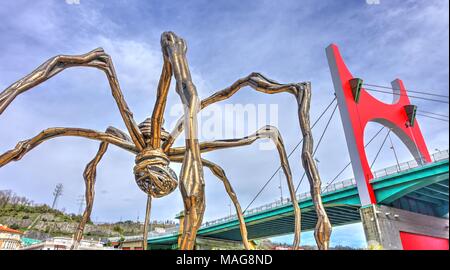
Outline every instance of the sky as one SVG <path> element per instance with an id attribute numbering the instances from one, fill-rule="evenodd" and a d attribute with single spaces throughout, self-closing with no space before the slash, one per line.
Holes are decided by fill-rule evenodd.
<path id="1" fill-rule="evenodd" d="M 98 1 L 80 0 L 24 1 L 2 1 L 0 8 L 0 91 L 33 70 L 47 59 L 59 54 L 81 54 L 101 46 L 112 57 L 124 96 L 138 123 L 151 115 L 162 64 L 160 36 L 163 31 L 173 31 L 187 41 L 189 66 L 200 98 L 204 98 L 255 71 L 282 83 L 310 81 L 312 86 L 311 120 L 315 120 L 334 97 L 334 90 L 324 49 L 331 43 L 337 44 L 351 72 L 369 83 L 386 86 L 396 78 L 401 78 L 408 89 L 446 95 L 449 88 L 449 28 L 448 1 L 361 0 L 213 1 Z M 102 131 L 111 125 L 126 131 L 104 75 L 100 71 L 87 68 L 71 68 L 17 98 L 0 117 L 0 153 L 12 149 L 17 142 L 32 137 L 47 127 L 82 127 Z M 48 141 L 26 155 L 21 161 L 8 164 L 0 169 L 0 189 L 10 189 L 39 203 L 51 204 L 53 189 L 57 183 L 64 183 L 64 192 L 56 207 L 78 214 L 80 197 L 84 194 L 83 169 L 96 153 L 99 143 L 81 138 L 64 137 Z M 200 116 L 200 120 L 220 121 L 220 131 L 210 134 L 207 124 L 199 139 L 217 139 L 250 134 L 260 127 L 260 122 L 276 125 L 282 134 L 287 151 L 291 151 L 301 138 L 295 99 L 287 94 L 267 95 L 245 88 L 230 99 L 220 103 Z M 94 222 L 144 219 L 146 195 L 136 186 L 132 172 L 134 156 L 112 145 L 97 169 L 96 195 L 92 216 Z M 247 205 L 279 165 L 277 150 L 263 141 L 249 146 L 207 153 L 202 156 L 224 167 L 243 207 Z M 316 154 L 323 184 L 329 182 L 348 162 L 349 158 L 340 116 L 336 113 Z M 229 214 L 229 200 L 220 182 L 205 168 L 207 206 L 204 220 L 212 220 Z M 417 116 L 430 153 L 448 148 L 448 122 Z M 163 198 L 154 200 L 151 218 L 161 220 L 172 219 L 183 207 L 179 190 Z M 355 224 L 334 229 L 331 243 L 361 247 L 365 245 L 362 225 Z M 288 194 L 285 180 L 276 176 L 251 206 L 268 203 Z M 165 127 L 169 130 L 180 116 L 180 100 L 172 83 L 165 115 Z M 420 110 L 448 115 L 448 104 L 415 99 Z M 386 145 L 379 154 L 373 169 L 378 169 L 395 164 L 392 150 Z M 303 171 L 298 150 L 290 159 L 295 185 L 299 182 Z M 394 134 L 393 139 L 399 161 L 408 161 L 413 157 Z M 369 163 L 373 161 L 384 137 L 380 135 L 367 149 Z M 262 114 L 256 125 L 237 105 Z M 371 122 L 364 133 L 367 141 L 381 126 Z M 313 130 L 316 143 L 326 124 L 324 119 Z M 375 93 L 376 98 L 388 102 L 393 99 L 390 94 Z M 313 244 L 311 232 L 303 234 L 303 244 Z M 340 178 L 351 178 L 353 171 L 349 168 Z M 305 180 L 300 187 L 300 193 L 308 190 L 308 184 Z M 290 242 L 291 236 L 283 236 L 274 240 Z M 181 165 L 170 164 L 178 174 Z M 181 136 L 175 145 L 182 146 L 184 141 Z"/>

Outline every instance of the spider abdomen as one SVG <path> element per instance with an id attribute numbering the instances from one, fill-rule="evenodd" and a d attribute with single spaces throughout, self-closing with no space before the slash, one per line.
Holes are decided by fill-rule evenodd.
<path id="1" fill-rule="evenodd" d="M 169 161 L 166 155 L 159 149 L 146 149 L 137 155 L 134 169 L 134 173 L 136 182 L 140 189 L 149 195 L 156 198 L 162 197 L 168 195 L 177 188 L 178 182 L 177 175 L 169 166 Z"/>

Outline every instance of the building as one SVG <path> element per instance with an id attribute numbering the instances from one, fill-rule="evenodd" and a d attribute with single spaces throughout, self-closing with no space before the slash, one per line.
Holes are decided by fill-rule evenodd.
<path id="1" fill-rule="evenodd" d="M 135 236 L 130 236 L 112 237 L 108 239 L 114 249 L 125 250 L 143 250 L 143 236 L 141 235 L 133 235 Z M 178 227 L 173 227 L 168 229 L 159 227 L 155 227 L 153 231 L 149 232 L 148 236 L 162 235 L 168 232 L 174 232 L 178 231 Z"/>
<path id="2" fill-rule="evenodd" d="M 22 234 L 23 236 L 23 232 L 13 229 L 9 228 L 6 226 L 0 224 L 0 250 L 16 250 L 21 248 L 22 244 L 21 239 Z"/>
<path id="3" fill-rule="evenodd" d="M 27 246 L 22 248 L 22 250 L 70 250 L 73 243 L 73 238 L 65 237 L 53 237 L 55 238 L 50 238 L 45 241 Z M 112 250 L 114 248 L 104 247 L 102 242 L 98 241 L 90 240 L 82 240 L 77 248 L 80 250 Z"/>
<path id="4" fill-rule="evenodd" d="M 123 237 L 114 237 L 109 239 L 110 242 L 114 249 L 125 250 L 143 250 L 143 245 L 142 236 L 125 236 Z"/>
<path id="5" fill-rule="evenodd" d="M 41 241 L 42 243 L 42 240 L 34 239 L 26 237 L 22 237 L 21 239 L 22 245 L 22 247 L 24 247 L 40 243 Z"/>

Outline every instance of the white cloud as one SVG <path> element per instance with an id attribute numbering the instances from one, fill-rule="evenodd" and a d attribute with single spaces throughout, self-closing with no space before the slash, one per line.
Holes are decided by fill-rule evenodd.
<path id="1" fill-rule="evenodd" d="M 79 6 L 53 2 L 35 3 L 13 1 L 1 5 L 0 14 L 2 18 L 0 44 L 0 87 L 4 88 L 53 55 L 60 53 L 83 53 L 101 46 L 112 56 L 124 95 L 138 122 L 151 115 L 162 62 L 158 34 L 171 28 L 188 40 L 188 56 L 193 78 L 200 96 L 205 97 L 253 71 L 259 71 L 274 79 L 284 82 L 312 81 L 313 93 L 311 121 L 315 119 L 333 97 L 333 89 L 324 50 L 330 42 L 338 43 L 350 69 L 369 82 L 384 84 L 398 76 L 412 89 L 448 90 L 448 1 L 427 1 L 422 3 L 385 1 L 371 6 L 362 3 L 351 7 L 331 2 L 307 1 L 300 6 L 295 0 L 281 5 L 270 2 L 245 2 L 242 10 L 234 8 L 233 3 L 208 3 L 206 16 L 201 8 L 188 2 L 177 8 L 170 4 L 158 5 L 93 2 L 81 1 Z M 0 151 L 7 151 L 19 140 L 29 137 L 49 126 L 80 126 L 103 130 L 110 124 L 125 130 L 104 75 L 95 70 L 74 69 L 62 73 L 32 91 L 20 96 L 0 118 Z M 0 189 L 11 188 L 38 202 L 47 202 L 55 184 L 64 181 L 66 192 L 59 205 L 73 212 L 78 212 L 77 198 L 83 191 L 81 175 L 85 165 L 95 154 L 99 143 L 75 139 L 59 139 L 40 146 L 21 161 L 0 169 Z M 113 146 L 99 166 L 96 199 L 93 216 L 106 220 L 134 219 L 138 209 L 143 217 L 146 196 L 135 185 L 132 175 L 133 157 Z M 209 153 L 204 156 L 224 167 L 244 208 L 280 163 L 276 151 L 261 151 L 256 144 L 245 147 Z M 288 153 L 301 138 L 295 101 L 291 95 L 265 95 L 246 88 L 229 100 L 218 104 L 222 108 L 230 104 L 279 104 L 279 125 Z M 318 150 L 322 181 L 327 182 L 346 164 L 348 153 L 340 120 L 336 117 L 324 140 L 329 142 Z M 221 217 L 228 212 L 228 199 L 220 182 L 205 168 L 208 207 L 205 220 Z M 430 149 L 448 147 L 448 124 L 418 117 Z M 183 207 L 178 190 L 166 198 L 155 200 L 152 217 L 160 219 L 171 219 Z M 274 179 L 255 202 L 255 206 L 279 198 L 278 179 Z M 166 112 L 166 127 L 179 118 L 167 113 L 180 100 L 172 85 Z M 296 184 L 303 173 L 298 152 L 290 160 Z M 448 114 L 448 107 L 433 106 L 426 102 L 418 102 L 423 109 Z M 316 140 L 324 126 L 323 121 L 313 130 Z M 409 159 L 409 154 L 402 151 L 401 159 Z M 307 190 L 306 179 L 301 189 Z M 351 177 L 350 169 L 343 177 Z M 386 157 L 386 164 L 395 162 Z M 176 145 L 184 144 L 181 137 Z M 382 153 L 389 157 L 389 151 Z"/>

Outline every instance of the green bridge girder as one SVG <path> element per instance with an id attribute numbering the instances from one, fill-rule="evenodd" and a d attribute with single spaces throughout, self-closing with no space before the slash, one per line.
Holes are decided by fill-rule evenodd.
<path id="1" fill-rule="evenodd" d="M 419 167 L 373 180 L 372 183 L 378 203 L 432 216 L 441 217 L 448 213 L 449 207 L 449 160 L 446 159 Z M 249 239 L 259 239 L 293 233 L 294 223 L 293 208 L 291 204 L 285 204 L 245 216 Z M 361 207 L 356 185 L 352 185 L 329 192 L 323 193 L 322 198 L 331 222 L 333 226 L 337 226 L 360 222 L 359 208 Z M 198 235 L 212 238 L 241 241 L 239 222 L 235 219 L 221 223 L 199 228 Z M 317 218 L 311 198 L 305 198 L 299 202 L 302 214 L 302 232 L 314 229 Z M 176 248 L 178 234 L 172 234 L 148 239 L 149 248 Z"/>

